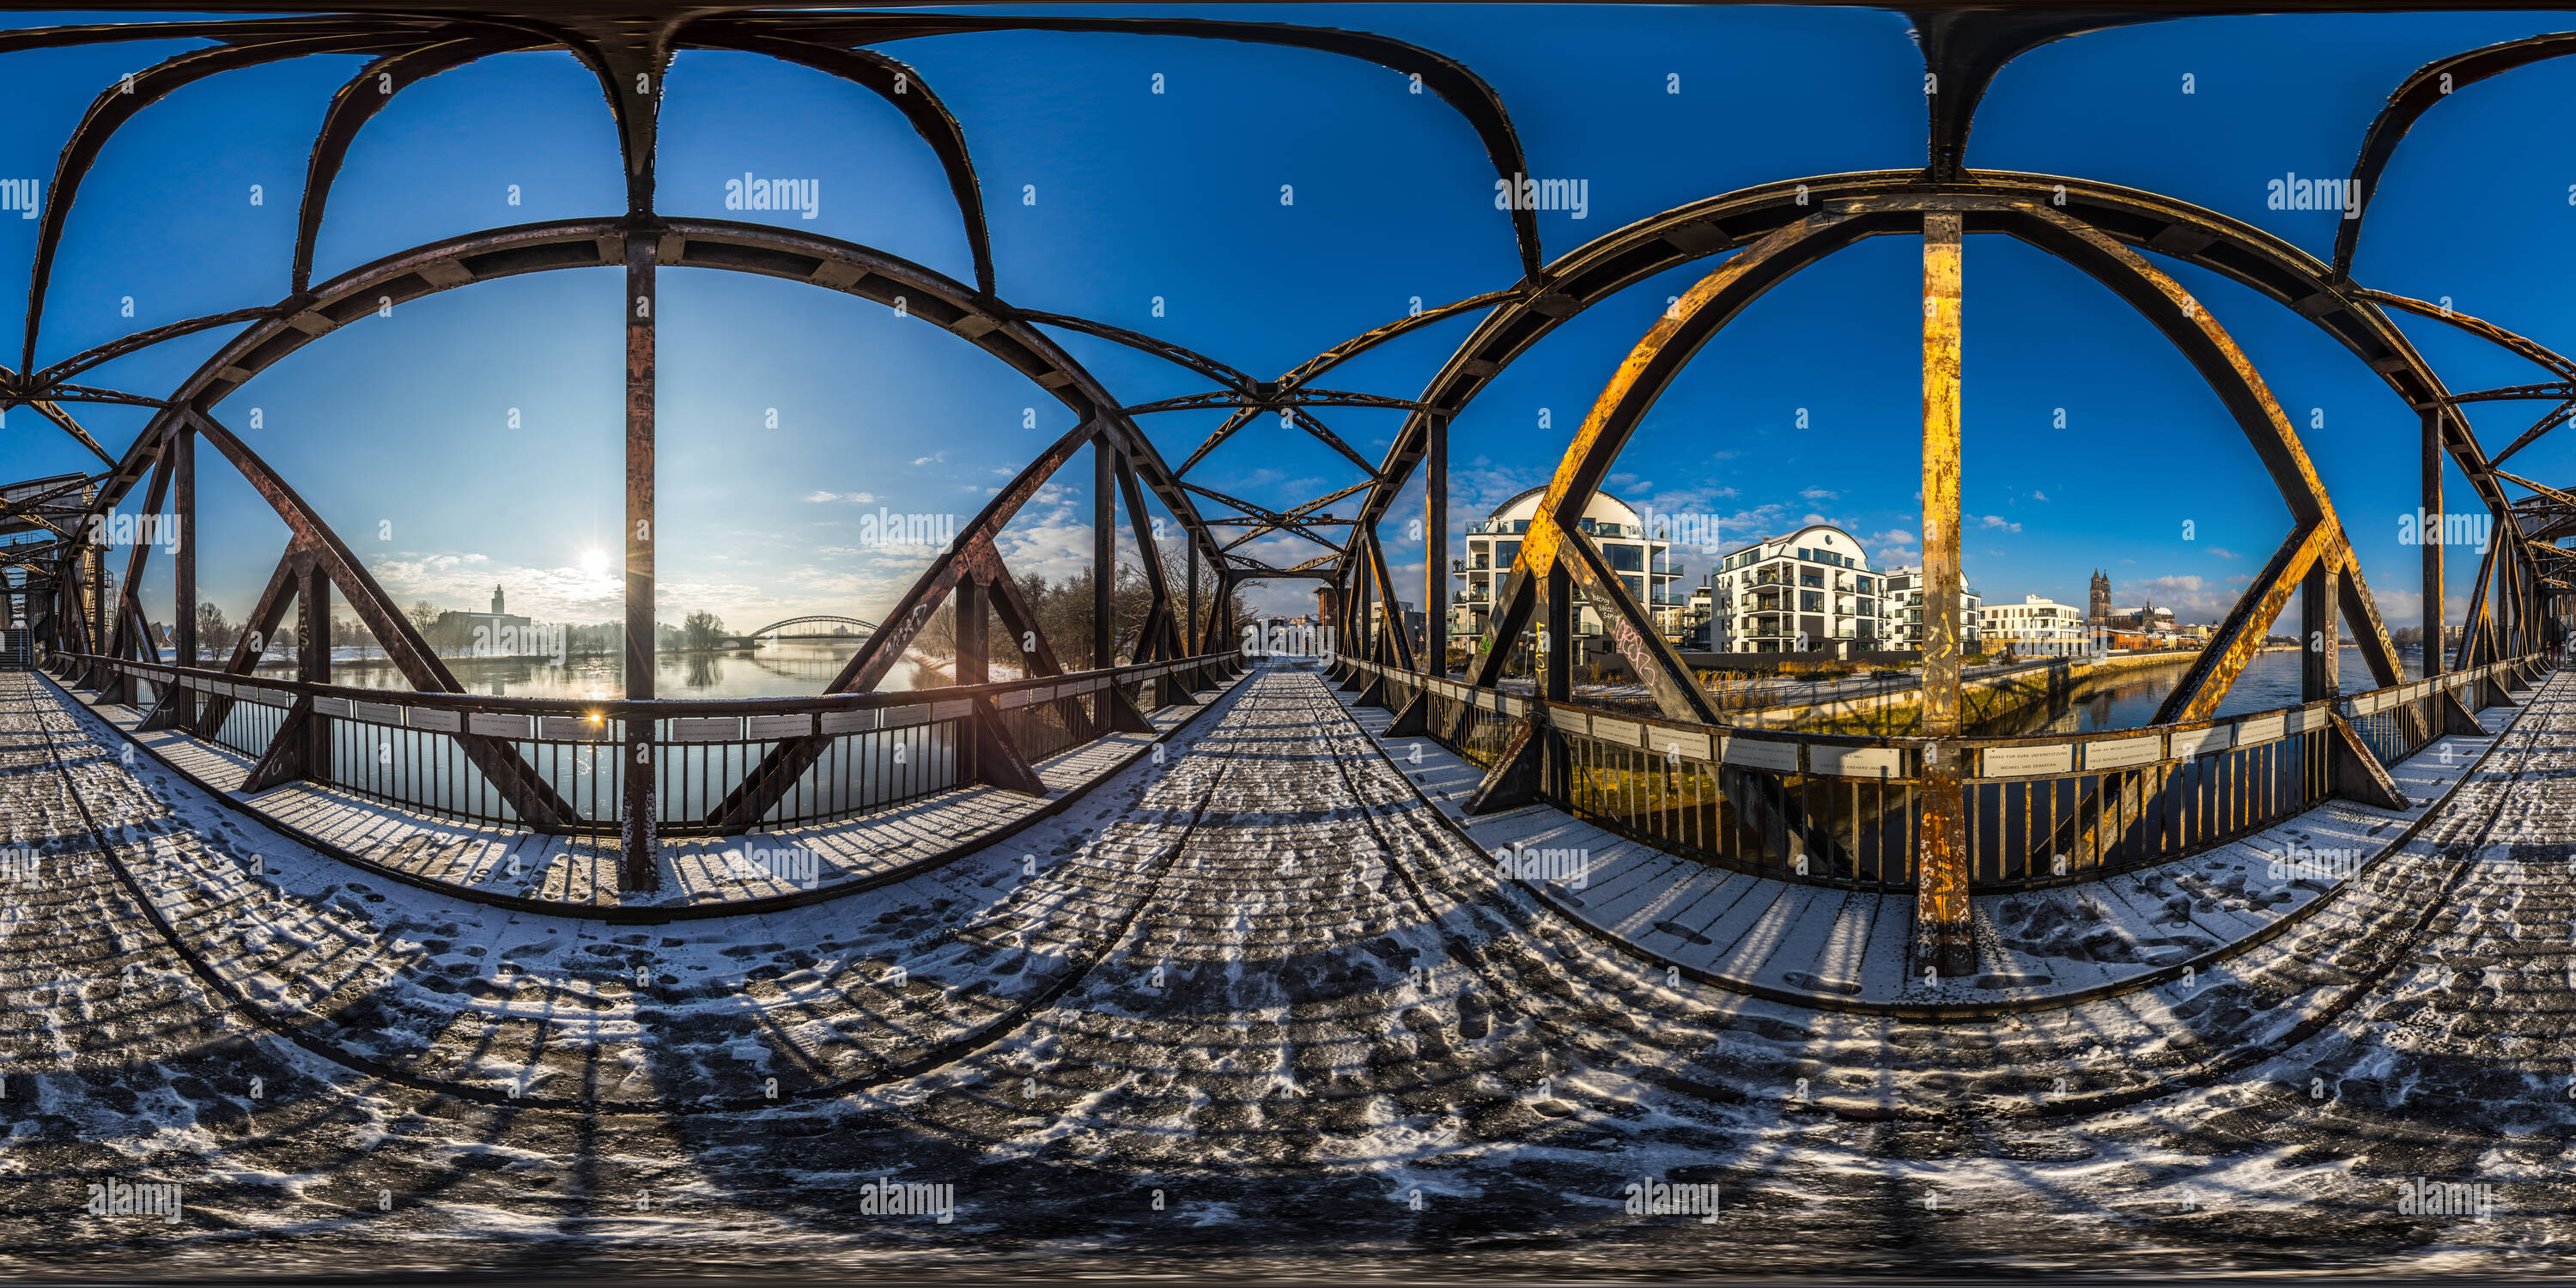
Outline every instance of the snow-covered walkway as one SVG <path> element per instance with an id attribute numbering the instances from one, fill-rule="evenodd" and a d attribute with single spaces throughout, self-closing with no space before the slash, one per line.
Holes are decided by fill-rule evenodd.
<path id="1" fill-rule="evenodd" d="M 896 884 L 784 913 L 635 928 L 517 913 L 375 882 L 254 826 L 23 675 L 0 675 L 0 824 L 18 876 L 1 927 L 0 1268 L 92 1274 L 267 1264 L 298 1272 L 381 1273 L 431 1259 L 531 1274 L 562 1268 L 897 1271 L 972 1253 L 988 1274 L 1113 1249 L 1134 1269 L 1358 1273 L 1424 1264 L 1514 1273 L 2166 1268 L 2563 1269 L 2576 1010 L 2569 867 L 2576 842 L 2576 687 L 2562 674 L 2415 840 L 2302 923 L 2196 985 L 1957 1025 L 1821 1012 L 1696 984 L 1617 950 L 1494 868 L 1428 805 L 1311 671 L 1280 667 L 1255 674 L 1166 748 L 1005 844 Z M 177 1181 L 186 1198 L 178 1221 L 81 1215 L 89 1183 Z M 2489 1219 L 2400 1213 L 2399 1179 L 2491 1185 Z M 1719 1184 L 1719 1219 L 1630 1213 L 1629 1184 Z M 884 1179 L 949 1188 L 954 1218 L 877 1214 Z"/>

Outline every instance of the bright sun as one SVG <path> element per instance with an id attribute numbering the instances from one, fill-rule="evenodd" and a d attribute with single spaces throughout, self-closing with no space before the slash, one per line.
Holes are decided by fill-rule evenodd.
<path id="1" fill-rule="evenodd" d="M 593 577 L 604 576 L 608 567 L 608 555 L 602 550 L 593 549 L 582 552 L 579 558 L 580 565 L 585 573 Z"/>

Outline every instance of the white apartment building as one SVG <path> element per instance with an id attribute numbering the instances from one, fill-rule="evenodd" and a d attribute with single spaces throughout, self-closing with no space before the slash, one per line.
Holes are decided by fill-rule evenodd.
<path id="1" fill-rule="evenodd" d="M 1682 606 L 1672 600 L 1669 588 L 1684 570 L 1670 561 L 1670 541 L 1649 537 L 1637 512 L 1608 492 L 1597 492 L 1577 527 L 1591 536 L 1630 594 L 1645 608 L 1659 633 L 1670 639 L 1679 635 Z M 1451 638 L 1473 640 L 1483 632 L 1496 595 L 1502 591 L 1545 489 L 1535 487 L 1504 502 L 1485 520 L 1469 524 L 1464 538 L 1465 557 L 1454 559 L 1452 575 L 1465 581 L 1450 607 Z M 1578 587 L 1574 629 L 1578 635 L 1599 635 L 1603 630 L 1601 614 L 1583 598 Z"/>
<path id="2" fill-rule="evenodd" d="M 2026 595 L 2023 603 L 1981 608 L 1982 642 L 1988 651 L 2009 650 L 2020 656 L 2072 656 L 2096 652 L 2084 610 L 2035 595 Z"/>
<path id="3" fill-rule="evenodd" d="M 1711 648 L 1727 652 L 1778 652 L 1823 651 L 1837 657 L 1887 648 L 1880 574 L 1870 569 L 1859 540 L 1832 525 L 1811 525 L 1783 536 L 1739 548 L 1722 559 L 1716 574 L 1714 603 L 1725 606 L 1712 619 Z"/>
<path id="4" fill-rule="evenodd" d="M 1885 569 L 1882 611 L 1886 619 L 1887 648 L 1902 650 L 1923 649 L 1923 609 L 1924 591 L 1923 568 L 1909 565 Z M 1961 587 L 1958 629 L 1963 652 L 1977 652 L 1983 632 L 1981 617 L 1982 598 L 1977 590 Z"/>

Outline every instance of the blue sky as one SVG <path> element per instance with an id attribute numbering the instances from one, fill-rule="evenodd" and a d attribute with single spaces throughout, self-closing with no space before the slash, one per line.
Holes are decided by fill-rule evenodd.
<path id="1" fill-rule="evenodd" d="M 1265 377 L 1406 311 L 1509 285 L 1520 272 L 1489 164 L 1466 120 L 1382 67 L 1329 55 L 1214 41 L 1093 34 L 979 34 L 892 43 L 961 118 L 985 189 L 1003 298 L 1149 331 Z M 740 274 L 671 269 L 661 275 L 661 613 L 711 608 L 739 628 L 805 611 L 875 616 L 930 555 L 857 544 L 862 510 L 970 514 L 1072 418 L 962 339 L 848 296 Z M 607 270 L 541 273 L 443 294 L 343 329 L 271 369 L 217 410 L 328 516 L 400 601 L 478 607 L 498 581 L 519 611 L 582 622 L 615 618 L 621 363 L 615 278 Z M 1981 236 L 1966 252 L 1967 572 L 1991 604 L 2037 593 L 2081 604 L 2090 570 L 2200 621 L 2220 615 L 2289 529 L 2287 513 L 2242 437 L 2188 366 L 2102 288 L 2021 244 Z M 1204 15 L 1370 29 L 1462 59 L 1500 91 L 1537 175 L 1587 180 L 1589 210 L 1537 216 L 1549 258 L 1666 208 L 1761 181 L 1922 163 L 1921 69 L 1902 16 L 1859 9 L 1449 6 L 1230 6 Z M 2563 14 L 2207 18 L 2115 30 L 2042 47 L 2004 70 L 1979 114 L 1969 164 L 2107 179 L 2206 205 L 2328 254 L 2334 215 L 2264 208 L 2267 179 L 2342 175 L 2383 96 L 2417 65 L 2451 52 L 2576 24 Z M 1870 239 L 1775 290 L 1708 347 L 1644 422 L 1611 484 L 1629 502 L 1719 515 L 1732 543 L 1824 517 L 1894 561 L 1915 550 L 1919 424 L 1917 243 Z M 182 90 L 125 127 L 82 187 L 48 300 L 40 364 L 143 327 L 282 297 L 310 133 L 359 57 L 314 57 L 232 74 Z M 774 221 L 867 244 L 971 279 L 965 240 L 938 166 L 890 107 L 851 85 L 742 54 L 684 53 L 668 79 L 659 167 L 664 212 Z M 2558 62 L 2467 88 L 2415 127 L 2374 204 L 2356 275 L 2568 347 L 2576 201 L 2560 140 L 2576 131 L 2576 63 Z M 410 89 L 366 128 L 335 188 L 317 280 L 413 245 L 490 226 L 617 213 L 623 200 L 601 92 L 565 54 L 492 58 Z M 2353 357 L 2290 312 L 2192 268 L 2177 269 L 2255 360 L 2309 445 L 2392 625 L 2416 620 L 2416 556 L 2395 525 L 2414 505 L 2416 419 Z M 1452 429 L 1457 522 L 1548 476 L 1613 365 L 1709 260 L 1631 289 L 1562 327 L 1484 392 Z M 15 128 L 0 138 L 0 177 L 50 178 L 57 149 L 96 92 L 187 42 L 2 55 Z M 239 616 L 283 545 L 283 526 L 210 452 L 204 458 L 203 594 Z M 1360 477 L 1320 443 L 1262 426 L 1217 451 L 1192 480 L 1285 508 Z M 1088 558 L 1088 462 L 1079 460 L 1014 523 L 1003 548 L 1015 568 L 1063 575 Z M 1328 386 L 1413 397 L 1474 321 L 1434 326 L 1336 370 Z M 1194 374 L 1087 336 L 1057 338 L 1131 403 L 1199 391 Z M 2402 321 L 2455 389 L 2540 380 L 2534 368 L 2434 324 Z M 103 365 L 86 383 L 166 393 L 222 343 L 215 331 Z M 82 468 L 88 456 L 23 408 L 0 423 L 0 478 Z M 818 217 L 723 210 L 723 180 L 745 173 L 819 181 Z M 23 299 L 37 223 L 0 216 L 0 297 Z M 1373 460 L 1397 424 L 1392 412 L 1340 411 L 1324 419 Z M 1148 417 L 1165 457 L 1183 460 L 1221 413 Z M 1382 531 L 1392 561 L 1420 561 L 1418 483 Z M 2493 451 L 2541 408 L 2489 403 L 2471 414 Z M 2546 440 L 2512 468 L 2564 481 L 2576 444 Z M 132 440 L 140 411 L 80 412 L 112 450 Z M 1311 605 L 1311 583 L 1283 582 L 1256 596 L 1282 609 Z M 1257 547 L 1284 565 L 1321 550 L 1282 537 Z M 166 562 L 145 597 L 166 616 Z M 92 19 L 19 15 L 20 27 Z"/>

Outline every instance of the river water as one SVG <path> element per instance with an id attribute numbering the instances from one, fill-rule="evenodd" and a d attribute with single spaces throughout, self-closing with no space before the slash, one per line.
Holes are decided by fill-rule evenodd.
<path id="1" fill-rule="evenodd" d="M 657 658 L 655 696 L 664 699 L 739 699 L 819 696 L 860 645 L 855 640 L 783 641 L 756 649 L 670 655 Z M 623 658 L 614 655 L 569 658 L 560 666 L 542 659 L 442 658 L 469 693 L 497 696 L 548 698 L 615 698 L 622 695 Z M 341 685 L 394 690 L 414 688 L 394 666 L 341 661 L 334 663 L 332 680 Z M 944 679 L 908 659 L 897 663 L 876 690 L 897 691 L 942 684 Z"/>
<path id="2" fill-rule="evenodd" d="M 2049 709 L 2017 712 L 1977 732 L 2000 736 L 2143 727 L 2152 721 L 2158 704 L 2181 683 L 2189 668 L 2179 665 L 2142 672 L 2083 692 L 2073 700 L 2056 703 Z M 2257 654 L 2214 714 L 2225 717 L 2295 706 L 2301 702 L 2301 654 L 2286 650 Z M 2339 659 L 2340 690 L 2346 695 L 2377 688 L 2357 648 L 2344 648 Z M 2421 655 L 2400 653 L 2404 677 L 2411 680 L 2421 675 Z"/>

